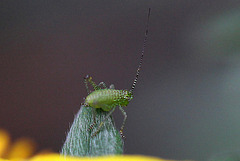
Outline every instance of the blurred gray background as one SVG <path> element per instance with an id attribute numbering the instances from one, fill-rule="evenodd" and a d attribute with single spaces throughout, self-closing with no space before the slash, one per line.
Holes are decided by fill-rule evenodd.
<path id="1" fill-rule="evenodd" d="M 100 1 L 96 0 L 91 1 L 75 0 L 62 1 L 24 0 L 19 1 L 1 0 L 0 5 L 0 106 L 0 127 L 9 131 L 14 139 L 23 136 L 30 137 L 37 141 L 39 149 L 49 148 L 55 151 L 59 151 L 65 139 L 66 133 L 87 93 L 82 78 L 89 73 L 97 83 L 103 81 L 109 85 L 113 83 L 117 89 L 130 89 L 133 82 L 140 57 L 148 9 L 152 8 L 149 27 L 149 37 L 145 53 L 143 66 L 135 92 L 134 98 L 126 109 L 128 116 L 125 131 L 127 138 L 125 142 L 125 153 L 130 154 L 140 154 L 156 156 L 172 159 L 183 159 L 206 160 L 216 154 L 228 151 L 238 151 L 240 147 L 240 7 L 240 1 L 232 0 L 145 0 L 120 1 L 104 0 Z M 119 110 L 113 114 L 119 128 L 123 118 Z"/>

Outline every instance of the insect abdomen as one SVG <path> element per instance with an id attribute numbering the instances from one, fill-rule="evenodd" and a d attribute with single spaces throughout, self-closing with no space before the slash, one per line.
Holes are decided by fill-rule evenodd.
<path id="1" fill-rule="evenodd" d="M 108 89 L 102 89 L 94 91 L 93 92 L 89 94 L 85 100 L 85 104 L 86 102 L 90 107 L 97 108 L 101 108 L 105 111 L 110 111 L 113 107 L 120 106 L 127 106 L 127 105 L 129 102 L 130 101 L 123 96 L 126 96 L 128 93 L 129 92 L 124 90 Z"/>

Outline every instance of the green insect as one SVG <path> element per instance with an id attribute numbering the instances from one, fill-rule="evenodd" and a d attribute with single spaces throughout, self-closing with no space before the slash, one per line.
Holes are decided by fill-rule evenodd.
<path id="1" fill-rule="evenodd" d="M 133 91 L 137 82 L 137 81 L 140 71 L 143 59 L 143 56 L 146 44 L 148 33 L 148 28 L 150 13 L 150 9 L 149 7 L 147 22 L 145 33 L 145 36 L 143 44 L 143 48 L 141 54 L 141 58 L 137 70 L 135 79 L 130 90 L 120 90 L 114 89 L 114 85 L 111 85 L 108 89 L 104 82 L 100 82 L 98 86 L 92 79 L 92 77 L 87 75 L 84 79 L 84 81 L 88 94 L 88 95 L 85 100 L 84 106 L 87 107 L 91 107 L 95 110 L 93 110 L 93 115 L 94 121 L 90 126 L 88 130 L 92 130 L 93 128 L 96 123 L 95 119 L 96 113 L 95 109 L 99 108 L 103 110 L 104 111 L 109 111 L 104 121 L 100 123 L 99 127 L 96 130 L 92 136 L 92 137 L 97 135 L 107 118 L 113 113 L 117 106 L 118 106 L 124 116 L 124 119 L 122 125 L 120 129 L 120 134 L 123 138 L 123 131 L 127 117 L 126 113 L 122 107 L 126 107 L 129 103 L 129 101 L 133 99 Z M 92 92 L 89 91 L 88 83 L 93 87 L 94 91 Z"/>

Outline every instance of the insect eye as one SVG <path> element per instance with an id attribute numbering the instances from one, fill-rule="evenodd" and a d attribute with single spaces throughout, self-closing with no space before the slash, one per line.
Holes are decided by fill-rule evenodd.
<path id="1" fill-rule="evenodd" d="M 124 94 L 124 99 L 127 99 L 129 102 L 132 98 L 132 95 L 126 94 L 125 96 Z"/>

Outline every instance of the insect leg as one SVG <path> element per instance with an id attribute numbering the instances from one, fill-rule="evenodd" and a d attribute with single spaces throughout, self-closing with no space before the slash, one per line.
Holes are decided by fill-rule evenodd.
<path id="1" fill-rule="evenodd" d="M 96 131 L 91 137 L 92 137 L 96 136 L 99 132 L 104 123 L 107 119 L 114 111 L 116 107 L 114 107 L 106 116 L 102 122 L 100 124 Z"/>
<path id="2" fill-rule="evenodd" d="M 104 89 L 108 88 L 107 87 L 105 83 L 104 82 L 100 82 L 98 86 L 100 87 L 98 88 L 102 88 L 99 86 L 103 86 Z"/>
<path id="3" fill-rule="evenodd" d="M 92 130 L 94 126 L 96 123 L 96 109 L 94 108 L 92 109 L 93 115 L 93 123 L 89 126 L 88 131 Z"/>
<path id="4" fill-rule="evenodd" d="M 120 105 L 119 108 L 124 116 L 124 119 L 120 130 L 120 134 L 124 139 L 125 137 L 123 134 L 123 130 L 126 122 L 127 116 L 126 112 L 124 110 Z"/>
<path id="5" fill-rule="evenodd" d="M 100 89 L 100 87 L 96 85 L 96 83 L 92 81 L 92 77 L 88 75 L 85 77 L 84 76 L 84 81 L 86 88 L 86 89 L 89 95 L 90 91 L 89 90 L 88 83 L 89 83 L 93 86 L 94 90 L 96 90 Z"/>
<path id="6" fill-rule="evenodd" d="M 84 76 L 84 82 L 88 95 L 90 93 L 87 80 L 88 74 L 85 78 Z"/>

